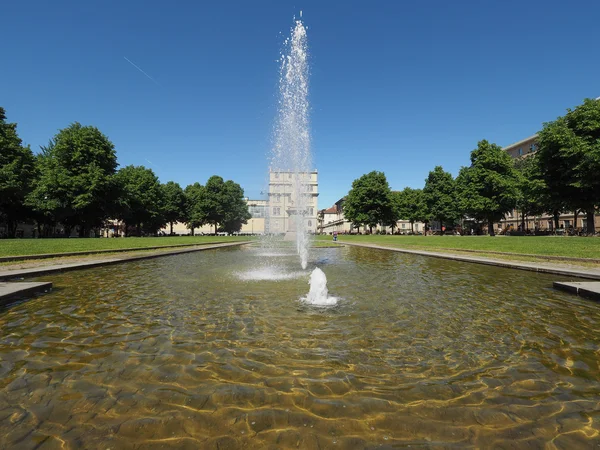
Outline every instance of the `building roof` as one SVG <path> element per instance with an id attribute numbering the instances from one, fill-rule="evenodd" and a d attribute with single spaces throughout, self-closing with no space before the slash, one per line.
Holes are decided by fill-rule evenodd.
<path id="1" fill-rule="evenodd" d="M 533 135 L 514 143 L 507 146 L 502 149 L 506 151 L 511 149 L 522 145 L 530 141 L 535 140 L 539 137 L 537 133 Z"/>
<path id="2" fill-rule="evenodd" d="M 329 208 L 324 210 L 324 214 L 337 214 L 338 211 L 336 206 L 335 205 Z"/>

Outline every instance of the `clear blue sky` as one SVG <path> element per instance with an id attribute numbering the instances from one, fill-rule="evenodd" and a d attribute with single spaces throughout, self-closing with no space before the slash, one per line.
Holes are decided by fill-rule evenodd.
<path id="1" fill-rule="evenodd" d="M 371 170 L 384 170 L 393 189 L 422 186 L 429 170 L 438 164 L 456 175 L 480 138 L 506 145 L 535 133 L 544 121 L 552 120 L 587 97 L 600 96 L 600 1 L 445 1 L 294 1 L 219 2 L 113 1 L 8 2 L 2 5 L 2 51 L 0 71 L 0 103 L 7 111 L 8 120 L 18 122 L 20 137 L 36 151 L 58 131 L 75 121 L 96 126 L 115 143 L 120 166 L 132 164 L 150 166 L 163 182 L 174 180 L 184 186 L 217 174 L 240 183 L 249 197 L 258 198 L 264 185 L 277 99 L 278 55 L 300 9 L 308 29 L 311 65 L 311 117 L 314 161 L 320 175 L 319 208 L 328 207 L 349 190 L 352 180 Z M 125 60 L 125 56 L 156 81 L 152 81 Z"/>

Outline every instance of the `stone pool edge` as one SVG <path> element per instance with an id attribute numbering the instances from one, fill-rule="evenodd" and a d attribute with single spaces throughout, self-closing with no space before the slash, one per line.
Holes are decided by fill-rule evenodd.
<path id="1" fill-rule="evenodd" d="M 0 270 L 0 281 L 7 281 L 25 278 L 35 277 L 52 273 L 62 272 L 72 270 L 78 270 L 134 261 L 181 254 L 222 248 L 245 245 L 252 243 L 252 241 L 242 241 L 242 242 L 211 244 L 201 244 L 197 247 L 180 248 L 175 250 L 155 253 L 125 256 L 117 256 L 86 261 L 79 261 L 70 263 L 56 264 L 32 268 L 7 270 Z"/>
<path id="2" fill-rule="evenodd" d="M 488 258 L 427 251 L 423 250 L 413 250 L 382 246 L 374 244 L 367 244 L 343 242 L 342 245 L 370 248 L 419 255 L 472 263 L 496 266 L 500 267 L 544 273 L 588 279 L 600 280 L 600 270 L 588 269 L 571 269 L 557 266 L 547 265 L 539 265 L 534 263 L 522 262 L 518 262 Z"/>

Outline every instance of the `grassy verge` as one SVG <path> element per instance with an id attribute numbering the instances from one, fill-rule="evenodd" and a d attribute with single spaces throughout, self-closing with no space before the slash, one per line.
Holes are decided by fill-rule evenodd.
<path id="1" fill-rule="evenodd" d="M 535 255 L 540 257 L 549 256 L 580 258 L 591 258 L 600 259 L 600 238 L 578 237 L 530 236 L 517 237 L 507 236 L 490 237 L 486 236 L 412 236 L 358 235 L 339 235 L 339 242 L 360 243 L 373 244 L 398 248 L 438 251 L 474 251 L 478 253 L 501 252 L 512 254 L 520 254 Z M 331 236 L 319 236 L 318 240 L 331 240 Z M 488 254 L 493 258 L 498 255 Z"/>
<path id="2" fill-rule="evenodd" d="M 178 236 L 174 237 L 110 238 L 83 239 L 77 238 L 51 239 L 12 239 L 0 240 L 0 256 L 21 256 L 56 253 L 80 252 L 102 250 L 139 249 L 145 249 L 150 247 L 203 244 L 234 242 L 252 239 L 251 237 L 219 236 Z"/>

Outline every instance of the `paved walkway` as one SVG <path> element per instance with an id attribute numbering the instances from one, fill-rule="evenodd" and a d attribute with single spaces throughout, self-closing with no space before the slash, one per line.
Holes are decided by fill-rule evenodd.
<path id="1" fill-rule="evenodd" d="M 4 281 L 36 276 L 69 270 L 74 270 L 127 262 L 185 253 L 202 251 L 206 250 L 243 245 L 251 243 L 251 241 L 244 241 L 240 242 L 215 244 L 205 244 L 192 247 L 180 248 L 175 250 L 159 251 L 140 251 L 140 254 L 107 256 L 100 258 L 90 258 L 71 260 L 67 259 L 62 261 L 44 260 L 36 262 L 35 267 L 23 267 L 22 265 L 4 266 L 0 266 L 0 281 Z"/>
<path id="2" fill-rule="evenodd" d="M 590 268 L 568 264 L 563 265 L 554 263 L 542 262 L 526 262 L 506 260 L 475 256 L 459 255 L 460 254 L 436 252 L 421 250 L 412 250 L 400 248 L 383 246 L 373 244 L 351 243 L 344 241 L 340 241 L 340 244 L 352 246 L 371 248 L 440 258 L 458 261 L 489 265 L 545 273 L 560 275 L 566 277 L 584 278 L 589 279 L 600 280 L 600 268 Z"/>

